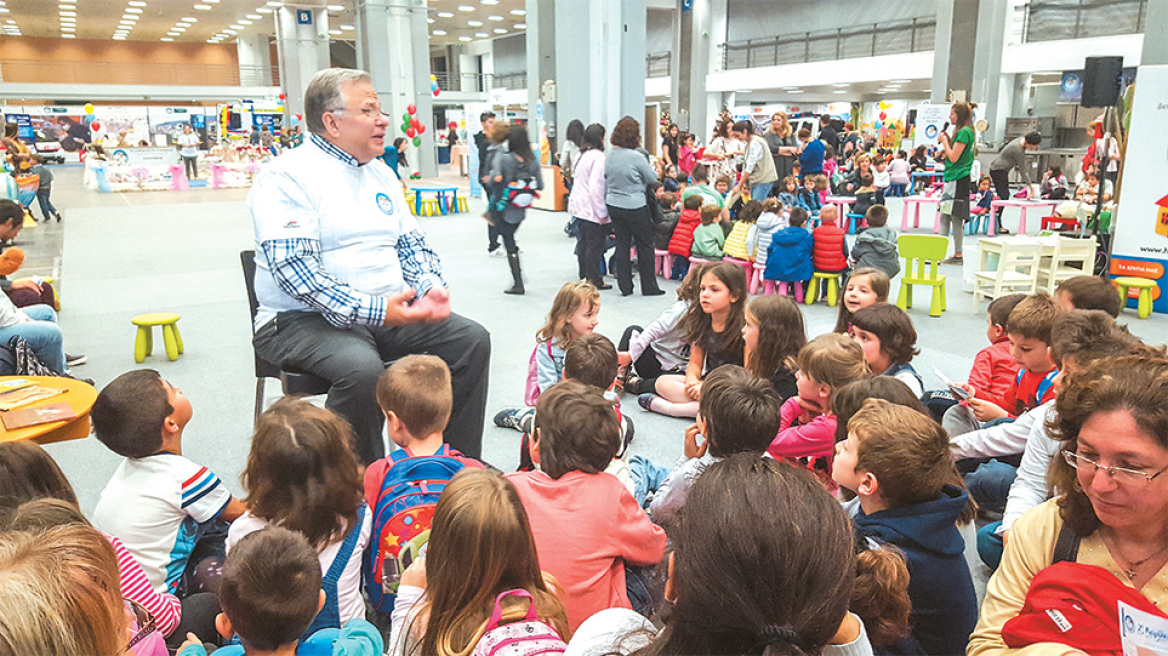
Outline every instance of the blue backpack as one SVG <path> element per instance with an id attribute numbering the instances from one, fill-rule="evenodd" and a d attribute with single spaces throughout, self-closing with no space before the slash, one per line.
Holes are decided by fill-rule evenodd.
<path id="1" fill-rule="evenodd" d="M 373 512 L 372 538 L 364 560 L 364 578 L 370 601 L 378 613 L 391 615 L 402 573 L 420 556 L 424 555 L 437 502 L 452 477 L 465 467 L 459 452 L 445 445 L 433 456 L 412 456 L 401 448 L 386 456 L 390 464 L 383 479 Z"/>

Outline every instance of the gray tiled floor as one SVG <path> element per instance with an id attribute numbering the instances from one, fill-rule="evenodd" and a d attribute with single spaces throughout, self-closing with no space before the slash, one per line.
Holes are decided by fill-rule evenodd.
<path id="1" fill-rule="evenodd" d="M 24 231 L 16 243 L 28 251 L 27 271 L 59 276 L 64 309 L 60 318 L 69 352 L 89 354 L 89 362 L 77 373 L 95 379 L 99 386 L 135 366 L 155 368 L 189 395 L 195 411 L 184 441 L 184 452 L 219 473 L 235 492 L 248 449 L 255 386 L 245 293 L 237 253 L 253 246 L 251 223 L 243 201 L 244 190 L 131 193 L 104 195 L 82 189 L 80 168 L 57 167 L 54 202 L 67 213 L 65 221 Z M 509 280 L 505 259 L 487 257 L 480 202 L 472 201 L 470 213 L 420 219 L 444 262 L 455 310 L 484 324 L 492 333 L 493 353 L 487 423 L 496 408 L 519 402 L 534 336 L 559 285 L 575 276 L 573 245 L 562 232 L 566 214 L 532 211 L 519 233 L 529 294 L 518 298 L 500 293 Z M 976 352 L 985 345 L 984 317 L 971 314 L 969 294 L 962 292 L 957 267 L 947 267 L 949 310 L 940 318 L 929 318 L 926 305 L 912 310 L 922 352 L 915 362 L 930 388 L 941 386 L 932 373 L 934 365 L 956 379 L 965 375 Z M 92 439 L 48 447 L 75 484 L 84 509 L 89 511 L 119 459 Z M 161 310 L 181 312 L 186 353 L 173 364 L 157 353 L 140 366 L 132 360 L 134 330 L 128 320 L 136 313 Z M 670 465 L 680 456 L 684 421 L 644 413 L 626 396 L 625 409 L 638 425 L 631 451 Z M 664 282 L 669 296 L 648 299 L 605 292 L 598 331 L 616 339 L 630 323 L 646 323 L 671 302 L 676 283 Z M 516 466 L 519 433 L 489 426 L 484 441 L 485 458 L 504 470 Z M 1162 343 L 1168 322 L 1162 314 L 1141 322 L 1129 311 L 1122 317 L 1136 335 Z M 809 336 L 831 330 L 836 310 L 820 304 L 804 308 Z M 893 226 L 901 214 L 898 202 L 891 203 Z M 280 391 L 274 382 L 267 385 L 269 402 Z"/>

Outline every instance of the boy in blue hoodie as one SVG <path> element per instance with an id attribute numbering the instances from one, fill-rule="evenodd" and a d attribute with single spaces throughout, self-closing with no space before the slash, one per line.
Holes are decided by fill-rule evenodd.
<path id="1" fill-rule="evenodd" d="M 813 235 L 803 227 L 808 217 L 808 212 L 800 207 L 790 209 L 788 226 L 774 233 L 769 246 L 763 279 L 780 282 L 800 282 L 809 280 L 814 272 L 812 259 Z"/>
<path id="2" fill-rule="evenodd" d="M 901 646 L 924 654 L 963 654 L 977 619 L 976 597 L 970 572 L 964 557 L 964 542 L 956 525 L 970 499 L 964 490 L 946 482 L 957 479 L 947 435 L 941 426 L 916 410 L 879 399 L 869 399 L 848 423 L 848 440 L 837 443 L 832 475 L 837 484 L 856 493 L 861 507 L 853 520 L 858 534 L 875 543 L 894 545 L 905 555 L 910 576 L 908 591 L 912 605 L 910 640 L 919 644 Z"/>

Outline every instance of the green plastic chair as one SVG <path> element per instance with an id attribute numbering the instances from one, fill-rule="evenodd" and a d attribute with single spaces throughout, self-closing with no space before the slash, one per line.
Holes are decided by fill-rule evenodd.
<path id="1" fill-rule="evenodd" d="M 906 260 L 896 305 L 904 311 L 912 307 L 912 285 L 928 285 L 934 287 L 929 315 L 938 318 L 946 308 L 946 276 L 938 273 L 938 264 L 945 258 L 948 247 L 948 238 L 944 236 L 909 234 L 901 234 L 898 238 L 898 254 Z"/>

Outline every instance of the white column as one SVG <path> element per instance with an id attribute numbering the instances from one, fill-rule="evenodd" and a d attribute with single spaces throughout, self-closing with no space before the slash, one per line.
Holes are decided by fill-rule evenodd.
<path id="1" fill-rule="evenodd" d="M 387 142 L 406 136 L 401 130 L 402 117 L 410 104 L 416 105 L 416 116 L 427 128 L 421 136 L 421 145 L 415 149 L 412 145 L 407 155 L 424 177 L 435 177 L 437 173 L 434 133 L 443 126 L 433 125 L 433 98 L 430 87 L 429 38 L 426 20 L 427 6 L 425 0 L 366 0 L 358 4 L 357 43 L 358 61 L 363 63 L 371 74 L 383 109 L 389 116 L 390 124 L 386 137 Z"/>
<path id="2" fill-rule="evenodd" d="M 1002 75 L 1001 68 L 1009 20 L 1009 0 L 981 0 L 979 11 L 976 51 L 974 59 L 971 100 L 978 103 L 983 117 L 988 122 L 988 128 L 982 138 L 989 141 L 1002 142 L 1006 123 L 1011 111 L 1011 97 L 1014 85 L 1014 75 Z"/>
<path id="3" fill-rule="evenodd" d="M 277 47 L 282 87 L 286 94 L 285 109 L 286 115 L 303 112 L 303 99 L 308 84 L 316 72 L 330 66 L 327 8 L 308 9 L 289 7 L 277 8 L 276 23 Z"/>
<path id="4" fill-rule="evenodd" d="M 241 86 L 271 86 L 273 82 L 269 37 L 265 34 L 248 36 L 240 36 L 237 40 L 237 52 Z"/>

